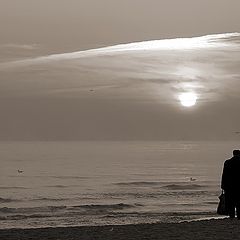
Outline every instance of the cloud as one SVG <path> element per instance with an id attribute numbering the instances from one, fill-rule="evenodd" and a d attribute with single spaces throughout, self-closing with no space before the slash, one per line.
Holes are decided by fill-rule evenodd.
<path id="1" fill-rule="evenodd" d="M 10 43 L 8 44 L 4 44 L 0 45 L 0 49 L 17 49 L 30 50 L 34 50 L 38 48 L 38 45 L 36 44 L 22 44 Z"/>
<path id="2" fill-rule="evenodd" d="M 0 125 L 1 139 L 69 139 L 74 140 L 85 139 L 178 139 L 233 139 L 232 133 L 239 127 L 239 107 L 240 69 L 239 65 L 240 53 L 240 33 L 211 35 L 195 38 L 160 40 L 126 44 L 90 50 L 25 59 L 19 61 L 0 63 L 0 107 L 2 112 Z M 179 96 L 184 92 L 195 92 L 198 98 L 196 107 L 191 110 L 180 107 Z"/>
<path id="3" fill-rule="evenodd" d="M 4 66 L 13 65 L 35 64 L 43 62 L 52 61 L 75 59 L 89 57 L 109 55 L 114 54 L 134 52 L 157 51 L 163 51 L 176 50 L 180 51 L 184 50 L 205 49 L 217 48 L 240 47 L 233 42 L 228 41 L 236 37 L 240 37 L 240 33 L 226 33 L 222 34 L 208 35 L 199 37 L 185 38 L 168 39 L 137 42 L 106 47 L 75 52 L 70 53 L 56 54 L 45 56 L 7 63 Z M 33 48 L 35 45 L 22 45 L 10 44 L 11 47 Z"/>
<path id="4" fill-rule="evenodd" d="M 160 99 L 167 102 L 174 102 L 182 92 L 195 92 L 198 96 L 199 102 L 216 101 L 224 95 L 228 94 L 236 95 L 240 73 L 238 64 L 240 56 L 240 33 L 225 33 L 198 37 L 157 40 L 123 44 L 113 46 L 70 53 L 57 54 L 28 59 L 24 59 L 20 61 L 10 62 L 0 64 L 0 69 L 6 72 L 20 71 L 23 76 L 21 83 L 25 86 L 25 90 L 29 88 L 28 92 L 37 93 L 43 93 L 54 96 L 58 95 L 63 96 L 89 97 L 89 89 L 96 89 L 94 97 L 113 98 L 127 98 Z M 223 92 L 227 84 L 228 92 Z M 31 84 L 28 79 L 35 79 Z M 12 84 L 13 89 L 16 85 Z M 18 79 L 22 77 L 19 74 Z"/>

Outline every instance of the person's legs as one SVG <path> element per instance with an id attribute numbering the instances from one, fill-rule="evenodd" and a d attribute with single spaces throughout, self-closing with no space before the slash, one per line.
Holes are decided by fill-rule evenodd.
<path id="1" fill-rule="evenodd" d="M 237 217 L 240 221 L 240 196 L 238 195 L 236 199 L 236 204 L 235 202 L 236 205 Z"/>
<path id="2" fill-rule="evenodd" d="M 240 202 L 237 202 L 236 207 L 237 213 L 237 217 L 240 221 Z"/>
<path id="3" fill-rule="evenodd" d="M 228 211 L 229 215 L 230 218 L 234 218 L 235 216 L 235 202 L 234 195 L 228 192 L 226 192 L 225 195 L 226 206 Z"/>
<path id="4" fill-rule="evenodd" d="M 235 206 L 233 202 L 231 202 L 228 206 L 229 217 L 231 218 L 235 218 Z"/>

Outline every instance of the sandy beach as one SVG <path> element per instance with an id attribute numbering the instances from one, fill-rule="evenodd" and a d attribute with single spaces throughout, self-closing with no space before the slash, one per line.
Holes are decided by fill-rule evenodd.
<path id="1" fill-rule="evenodd" d="M 155 239 L 162 239 L 166 240 L 170 239 L 175 240 L 184 240 L 193 239 L 197 240 L 218 239 L 216 240 L 225 239 L 223 240 L 232 239 L 240 239 L 240 221 L 236 220 L 222 219 L 216 220 L 206 220 L 190 222 L 174 223 L 141 224 L 135 225 L 122 225 L 108 226 L 76 227 L 53 228 L 31 229 L 18 229 L 0 230 L 0 239 L 5 240 L 46 240 L 44 239 L 53 240 L 77 240 L 81 239 L 88 240 L 97 239 L 108 240 L 112 239 L 121 240 L 125 239 L 130 240 L 137 239 L 135 240 L 146 239 L 152 240 Z"/>

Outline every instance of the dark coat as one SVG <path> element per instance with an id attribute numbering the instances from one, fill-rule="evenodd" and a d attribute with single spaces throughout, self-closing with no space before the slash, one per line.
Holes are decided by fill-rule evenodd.
<path id="1" fill-rule="evenodd" d="M 235 194 L 240 195 L 240 158 L 239 156 L 235 156 L 230 159 L 225 161 L 223 171 L 221 184 L 221 188 L 227 192 L 232 192 Z"/>

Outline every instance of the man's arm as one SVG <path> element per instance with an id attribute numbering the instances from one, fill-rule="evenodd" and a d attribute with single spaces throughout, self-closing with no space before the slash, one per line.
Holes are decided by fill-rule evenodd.
<path id="1" fill-rule="evenodd" d="M 224 190 L 226 190 L 227 176 L 227 170 L 226 161 L 224 164 L 222 176 L 221 183 L 221 188 Z"/>

